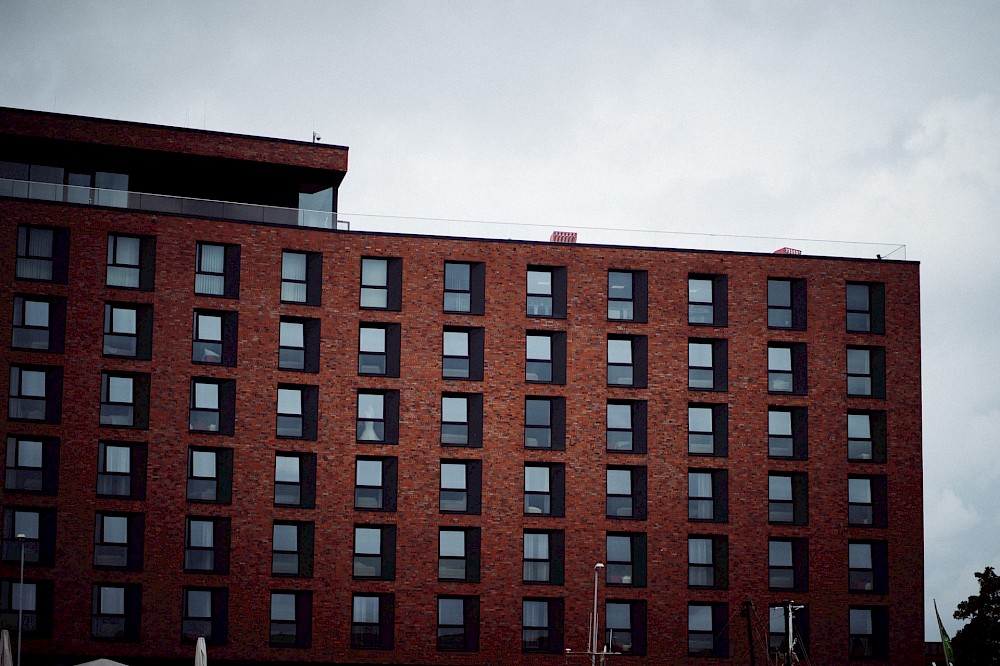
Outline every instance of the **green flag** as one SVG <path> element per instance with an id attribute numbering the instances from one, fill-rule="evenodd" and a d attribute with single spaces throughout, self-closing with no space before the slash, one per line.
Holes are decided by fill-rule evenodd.
<path id="1" fill-rule="evenodd" d="M 948 666 L 953 666 L 954 660 L 954 656 L 950 640 L 941 620 L 936 604 L 936 600 L 934 600 L 934 607 L 940 634 L 943 646 L 944 653 Z"/>

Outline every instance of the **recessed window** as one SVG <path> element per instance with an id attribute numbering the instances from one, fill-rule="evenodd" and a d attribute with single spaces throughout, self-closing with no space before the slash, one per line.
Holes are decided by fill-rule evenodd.
<path id="1" fill-rule="evenodd" d="M 565 446 L 565 399 L 558 397 L 525 397 L 525 448 L 540 449 L 563 450 Z"/>
<path id="2" fill-rule="evenodd" d="M 690 275 L 688 281 L 688 323 L 694 325 L 726 326 L 728 310 L 727 297 L 727 277 L 722 275 Z"/>
<path id="3" fill-rule="evenodd" d="M 17 279 L 45 281 L 65 284 L 67 280 L 69 237 L 69 230 L 64 228 L 50 228 L 31 225 L 19 225 L 17 230 L 16 275 Z"/>
<path id="4" fill-rule="evenodd" d="M 239 292 L 240 270 L 240 247 L 236 245 L 228 245 L 199 242 L 197 246 L 195 283 L 195 293 L 200 295 L 219 296 L 230 298 L 238 298 Z"/>
<path id="5" fill-rule="evenodd" d="M 539 332 L 529 331 L 526 335 L 526 354 L 525 377 L 527 382 L 565 384 L 566 344 L 565 332 Z"/>
<path id="6" fill-rule="evenodd" d="M 564 609 L 563 598 L 527 598 L 522 600 L 522 650 L 526 652 L 537 652 L 558 654 L 563 652 L 563 617 Z"/>
<path id="7" fill-rule="evenodd" d="M 355 509 L 364 510 L 396 511 L 398 460 L 394 457 L 378 457 L 372 458 L 360 457 L 356 459 L 354 505 Z"/>
<path id="8" fill-rule="evenodd" d="M 441 419 L 441 441 L 443 445 L 455 446 L 482 447 L 482 428 L 483 398 L 482 394 L 444 394 L 442 398 Z"/>
<path id="9" fill-rule="evenodd" d="M 194 315 L 192 353 L 192 362 L 199 363 L 235 366 L 238 336 L 238 313 L 234 312 L 202 310 L 195 310 Z"/>
<path id="10" fill-rule="evenodd" d="M 439 505 L 441 513 L 458 513 L 479 514 L 481 509 L 481 478 L 482 472 L 481 461 L 475 460 L 442 460 L 440 468 L 440 500 Z"/>
<path id="11" fill-rule="evenodd" d="M 361 259 L 360 307 L 366 309 L 380 309 L 397 311 L 401 309 L 402 279 L 402 260 L 397 258 L 369 258 Z"/>
<path id="12" fill-rule="evenodd" d="M 141 586 L 137 584 L 95 584 L 93 588 L 92 607 L 91 638 L 95 639 L 131 642 L 138 641 L 141 612 Z"/>
<path id="13" fill-rule="evenodd" d="M 149 410 L 149 391 L 150 375 L 145 373 L 121 373 L 103 372 L 101 376 L 101 391 L 100 422 L 102 426 L 113 426 L 143 429 L 148 428 Z"/>
<path id="14" fill-rule="evenodd" d="M 693 389 L 719 391 L 727 390 L 728 379 L 727 358 L 727 340 L 690 340 L 688 346 L 688 388 Z"/>
<path id="15" fill-rule="evenodd" d="M 562 267 L 529 266 L 527 272 L 527 299 L 526 310 L 529 317 L 566 318 L 566 269 Z"/>
<path id="16" fill-rule="evenodd" d="M 606 539 L 606 585 L 614 586 L 646 587 L 646 548 L 647 540 L 646 533 L 608 532 Z"/>
<path id="17" fill-rule="evenodd" d="M 205 378 L 194 378 L 191 382 L 191 405 L 189 417 L 189 426 L 191 431 L 232 435 L 234 430 L 235 418 L 235 380 L 221 380 Z"/>
<path id="18" fill-rule="evenodd" d="M 849 581 L 849 592 L 885 594 L 888 590 L 888 576 L 887 545 L 886 541 L 850 541 L 848 547 Z"/>
<path id="19" fill-rule="evenodd" d="M 215 517 L 186 517 L 184 570 L 190 572 L 200 572 L 218 574 L 229 574 L 230 533 L 230 519 Z"/>
<path id="20" fill-rule="evenodd" d="M 523 583 L 545 583 L 562 585 L 564 578 L 564 534 L 562 530 L 526 530 L 523 535 Z"/>
<path id="21" fill-rule="evenodd" d="M 225 645 L 227 641 L 228 615 L 228 589 L 224 588 L 184 587 L 183 592 L 182 627 L 181 631 L 182 641 L 186 643 L 195 643 L 199 637 L 204 637 L 208 645 Z"/>
<path id="22" fill-rule="evenodd" d="M 886 462 L 886 411 L 852 411 L 847 414 L 848 460 L 855 461 Z"/>
<path id="23" fill-rule="evenodd" d="M 10 371 L 8 413 L 8 418 L 12 420 L 39 421 L 51 423 L 59 423 L 61 417 L 62 368 L 57 366 L 44 366 L 12 365 Z"/>
<path id="24" fill-rule="evenodd" d="M 806 329 L 806 288 L 805 281 L 801 279 L 783 279 L 773 278 L 768 280 L 767 286 L 768 304 L 768 327 L 773 328 Z"/>
<path id="25" fill-rule="evenodd" d="M 862 526 L 883 527 L 887 526 L 886 485 L 886 480 L 884 476 L 851 476 L 848 480 L 848 524 L 854 526 Z"/>
<path id="26" fill-rule="evenodd" d="M 63 352 L 65 332 L 66 298 L 32 295 L 15 295 L 13 303 L 12 337 L 11 346 L 16 349 L 59 353 Z"/>
<path id="27" fill-rule="evenodd" d="M 641 388 L 646 387 L 647 363 L 647 336 L 609 336 L 607 354 L 607 383 L 612 386 L 621 386 Z"/>
<path id="28" fill-rule="evenodd" d="M 439 528 L 439 535 L 438 576 L 439 580 L 478 582 L 480 578 L 480 553 L 481 549 L 480 528 Z"/>
<path id="29" fill-rule="evenodd" d="M 133 499 L 145 499 L 146 471 L 146 447 L 145 443 L 101 441 L 99 446 L 97 485 L 96 494 L 100 497 L 119 497 Z"/>
<path id="30" fill-rule="evenodd" d="M 147 360 L 151 358 L 152 350 L 152 306 L 146 304 L 124 303 L 105 303 L 103 347 L 103 355 Z"/>
<path id="31" fill-rule="evenodd" d="M 444 269 L 444 301 L 443 308 L 445 312 L 454 313 L 483 314 L 485 302 L 485 263 L 453 262 L 445 262 Z"/>
<path id="32" fill-rule="evenodd" d="M 728 604 L 722 603 L 689 603 L 688 608 L 688 655 L 693 656 L 724 657 L 728 656 L 728 635 L 729 617 Z"/>
<path id="33" fill-rule="evenodd" d="M 33 436 L 9 435 L 6 440 L 4 489 L 12 492 L 35 493 L 52 495 L 58 491 L 59 438 Z"/>
<path id="34" fill-rule="evenodd" d="M 805 473 L 771 473 L 768 477 L 768 519 L 770 523 L 804 525 L 808 523 L 807 484 L 807 477 Z"/>
<path id="35" fill-rule="evenodd" d="M 141 571 L 143 567 L 144 515 L 137 513 L 113 513 L 97 512 L 96 517 L 94 554 L 93 565 L 99 568 L 110 568 L 137 571 Z"/>
<path id="36" fill-rule="evenodd" d="M 647 427 L 647 406 L 646 401 L 616 401 L 607 402 L 606 413 L 607 426 L 606 433 L 607 451 L 641 453 L 646 453 Z"/>
<path id="37" fill-rule="evenodd" d="M 444 329 L 443 336 L 442 372 L 443 378 L 458 379 L 483 380 L 484 355 L 484 332 L 482 328 L 459 328 L 449 327 Z"/>
<path id="38" fill-rule="evenodd" d="M 726 470 L 690 470 L 688 476 L 688 517 L 690 521 L 728 522 L 728 482 Z"/>
<path id="39" fill-rule="evenodd" d="M 308 305 L 320 305 L 322 277 L 321 273 L 322 257 L 321 253 L 290 251 L 282 251 L 281 290 L 281 301 L 288 303 L 298 303 Z"/>
<path id="40" fill-rule="evenodd" d="M 885 349 L 880 347 L 847 347 L 847 392 L 849 396 L 862 397 L 884 398 L 886 390 L 885 372 L 886 374 Z"/>
<path id="41" fill-rule="evenodd" d="M 801 343 L 768 343 L 768 391 L 774 393 L 782 393 L 805 394 L 807 390 L 807 372 L 806 345 Z"/>
<path id="42" fill-rule="evenodd" d="M 7 507 L 3 511 L 3 527 L 2 560 L 8 562 L 16 562 L 20 560 L 23 546 L 17 536 L 23 534 L 25 538 L 23 544 L 24 561 L 28 564 L 50 566 L 54 563 L 56 513 L 55 509 L 30 507 Z"/>
<path id="43" fill-rule="evenodd" d="M 351 648 L 362 649 L 392 650 L 394 646 L 394 626 L 393 622 L 394 608 L 394 595 L 390 593 L 382 594 L 356 594 L 352 598 Z"/>
<path id="44" fill-rule="evenodd" d="M 193 447 L 188 452 L 187 501 L 229 504 L 232 498 L 233 449 Z"/>
<path id="45" fill-rule="evenodd" d="M 388 391 L 360 390 L 357 395 L 356 439 L 360 442 L 389 443 L 394 443 L 398 441 L 398 411 L 399 395 L 398 391 Z"/>
<path id="46" fill-rule="evenodd" d="M 718 588 L 722 589 L 728 587 L 728 538 L 722 535 L 708 536 L 688 536 L 688 583 L 690 587 L 713 588 Z"/>
<path id="47" fill-rule="evenodd" d="M 151 291 L 153 287 L 155 252 L 155 238 L 117 234 L 109 234 L 108 240 L 106 282 L 107 286 Z"/>
<path id="48" fill-rule="evenodd" d="M 884 607 L 850 607 L 849 612 L 849 655 L 851 659 L 887 659 L 889 651 L 888 620 L 888 610 Z"/>
<path id="49" fill-rule="evenodd" d="M 646 602 L 641 600 L 635 600 L 607 601 L 605 605 L 605 631 L 604 644 L 608 646 L 612 652 L 627 655 L 644 655 L 646 651 Z"/>
<path id="50" fill-rule="evenodd" d="M 295 591 L 272 591 L 270 597 L 269 646 L 276 647 L 307 648 L 311 646 L 312 591 L 297 590 Z"/>
<path id="51" fill-rule="evenodd" d="M 614 321 L 624 321 L 645 322 L 647 318 L 647 271 L 632 271 L 610 270 L 608 274 L 608 319 Z"/>
<path id="52" fill-rule="evenodd" d="M 396 324 L 385 324 L 361 323 L 359 337 L 359 375 L 377 375 L 393 377 L 399 377 L 399 358 L 400 326 Z"/>
<path id="53" fill-rule="evenodd" d="M 524 513 L 528 515 L 554 516 L 559 517 L 565 515 L 565 465 L 561 463 L 526 463 L 524 467 Z"/>
<path id="54" fill-rule="evenodd" d="M 794 539 L 770 539 L 768 543 L 769 571 L 769 588 L 774 589 L 804 591 L 808 590 L 808 547 L 805 539 L 798 538 Z"/>
<path id="55" fill-rule="evenodd" d="M 393 580 L 395 576 L 395 551 L 396 529 L 395 525 L 366 525 L 354 526 L 354 543 L 353 574 L 354 578 Z"/>
<path id="56" fill-rule="evenodd" d="M 437 627 L 437 649 L 441 651 L 476 652 L 479 648 L 479 597 L 473 596 L 438 596 Z"/>
<path id="57" fill-rule="evenodd" d="M 304 577 L 312 577 L 313 571 L 314 523 L 308 522 L 274 521 L 272 529 L 272 562 L 271 573 L 275 576 Z"/>
<path id="58" fill-rule="evenodd" d="M 645 520 L 646 516 L 646 484 L 647 476 L 645 467 L 607 467 L 606 474 L 607 497 L 606 502 L 606 516 L 610 518 Z"/>
<path id="59" fill-rule="evenodd" d="M 280 452 L 275 455 L 274 496 L 274 506 L 283 506 L 305 508 L 315 508 L 316 480 L 316 453 L 294 453 Z"/>
<path id="60" fill-rule="evenodd" d="M 276 433 L 278 437 L 315 440 L 317 436 L 318 408 L 318 386 L 279 384 L 277 391 L 277 416 Z"/>
<path id="61" fill-rule="evenodd" d="M 22 622 L 21 627 L 24 638 L 52 638 L 54 584 L 52 580 L 25 580 L 22 584 L 19 579 L 5 579 L 0 582 L 0 625 L 12 632 L 18 627 L 19 614 Z"/>
<path id="62" fill-rule="evenodd" d="M 770 407 L 768 411 L 768 452 L 770 457 L 779 458 L 805 459 L 807 455 L 807 412 L 805 407 Z"/>
<path id="63" fill-rule="evenodd" d="M 726 456 L 728 452 L 728 404 L 697 404 L 691 403 L 688 408 L 688 452 L 693 455 Z"/>
<path id="64" fill-rule="evenodd" d="M 885 329 L 884 313 L 885 297 L 884 283 L 846 283 L 846 328 L 848 332 L 883 334 Z"/>
<path id="65" fill-rule="evenodd" d="M 283 370 L 301 371 L 314 373 L 319 371 L 319 357 L 320 319 L 281 317 L 279 327 L 279 354 L 278 367 Z"/>

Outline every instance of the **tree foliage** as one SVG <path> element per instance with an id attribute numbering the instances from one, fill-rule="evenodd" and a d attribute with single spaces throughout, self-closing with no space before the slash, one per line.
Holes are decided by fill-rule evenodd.
<path id="1" fill-rule="evenodd" d="M 952 641 L 956 666 L 1000 666 L 1000 578 L 990 566 L 974 574 L 979 582 L 980 589 L 979 593 L 958 604 L 954 617 L 961 620 L 968 620 L 967 624 L 957 632 Z"/>

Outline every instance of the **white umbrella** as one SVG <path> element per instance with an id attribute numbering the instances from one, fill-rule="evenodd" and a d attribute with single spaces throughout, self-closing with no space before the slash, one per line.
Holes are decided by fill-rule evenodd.
<path id="1" fill-rule="evenodd" d="M 13 666 L 13 659 L 11 649 L 9 632 L 7 629 L 3 629 L 0 633 L 0 660 L 0 666 Z"/>
<path id="2" fill-rule="evenodd" d="M 204 637 L 198 637 L 196 645 L 195 660 L 195 666 L 207 666 L 207 651 L 205 639 Z"/>

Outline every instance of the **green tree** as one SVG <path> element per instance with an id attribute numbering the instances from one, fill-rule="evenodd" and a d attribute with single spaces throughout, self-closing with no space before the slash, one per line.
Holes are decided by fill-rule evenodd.
<path id="1" fill-rule="evenodd" d="M 978 595 L 973 595 L 958 605 L 953 617 L 962 620 L 968 620 L 967 624 L 957 632 L 952 641 L 956 666 L 1000 666 L 1000 578 L 991 567 L 986 567 L 982 572 L 974 574 L 979 582 L 980 590 Z"/>

